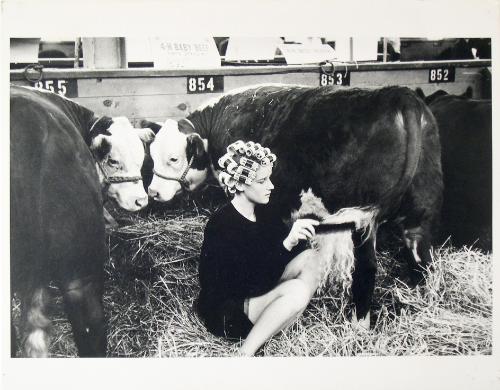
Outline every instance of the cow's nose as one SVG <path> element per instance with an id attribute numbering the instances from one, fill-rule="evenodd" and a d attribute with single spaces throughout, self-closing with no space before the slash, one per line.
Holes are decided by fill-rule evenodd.
<path id="1" fill-rule="evenodd" d="M 135 202 L 137 206 L 141 207 L 141 208 L 146 206 L 148 202 L 148 198 L 149 197 L 145 196 L 141 198 L 138 198 Z"/>

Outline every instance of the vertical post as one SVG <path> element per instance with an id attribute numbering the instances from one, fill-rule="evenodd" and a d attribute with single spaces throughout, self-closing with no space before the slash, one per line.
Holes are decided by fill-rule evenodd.
<path id="1" fill-rule="evenodd" d="M 81 38 L 77 37 L 75 41 L 74 52 L 74 68 L 79 68 L 79 51 L 81 43 Z"/>
<path id="2" fill-rule="evenodd" d="M 82 41 L 84 61 L 84 67 L 92 69 L 109 69 L 126 68 L 127 64 L 125 49 L 125 38 L 83 38 Z"/>
<path id="3" fill-rule="evenodd" d="M 127 63 L 126 48 L 125 39 L 124 37 L 120 37 L 119 39 L 118 37 L 119 42 L 118 47 L 118 55 L 120 62 L 120 68 L 124 69 L 127 68 L 128 62 Z"/>
<path id="4" fill-rule="evenodd" d="M 94 69 L 96 68 L 95 63 L 95 39 L 91 38 L 82 38 L 83 63 L 84 68 Z"/>
<path id="5" fill-rule="evenodd" d="M 383 40 L 383 62 L 387 62 L 387 38 L 384 37 Z"/>
<path id="6" fill-rule="evenodd" d="M 349 40 L 349 49 L 350 57 L 350 61 L 353 61 L 354 59 L 354 48 L 353 37 L 350 37 Z"/>

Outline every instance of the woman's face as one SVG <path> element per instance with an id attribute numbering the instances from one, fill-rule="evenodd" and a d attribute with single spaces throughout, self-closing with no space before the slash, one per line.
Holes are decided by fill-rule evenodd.
<path id="1" fill-rule="evenodd" d="M 260 166 L 256 172 L 256 177 L 253 182 L 249 185 L 244 185 L 244 189 L 242 193 L 246 196 L 248 200 L 256 204 L 267 204 L 269 201 L 271 193 L 274 188 L 274 186 L 270 179 L 272 171 L 272 165 Z"/>

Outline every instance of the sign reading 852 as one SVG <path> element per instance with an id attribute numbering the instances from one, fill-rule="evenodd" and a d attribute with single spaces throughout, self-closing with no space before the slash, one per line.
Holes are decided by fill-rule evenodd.
<path id="1" fill-rule="evenodd" d="M 455 68 L 451 66 L 444 66 L 442 67 L 438 67 L 429 69 L 429 77 L 428 79 L 429 83 L 436 83 L 455 82 Z"/>

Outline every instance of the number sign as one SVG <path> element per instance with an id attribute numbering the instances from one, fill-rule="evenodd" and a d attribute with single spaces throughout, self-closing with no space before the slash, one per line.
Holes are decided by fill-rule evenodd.
<path id="1" fill-rule="evenodd" d="M 49 79 L 47 80 L 41 80 L 33 84 L 34 88 L 40 89 L 47 90 L 69 98 L 78 97 L 77 88 L 77 84 L 75 79 L 68 80 L 54 79 Z"/>
<path id="2" fill-rule="evenodd" d="M 187 93 L 190 94 L 207 93 L 220 92 L 224 91 L 224 82 L 223 76 L 187 76 Z"/>
<path id="3" fill-rule="evenodd" d="M 455 68 L 453 67 L 439 67 L 437 68 L 433 68 L 429 69 L 429 83 L 437 83 L 454 82 L 455 80 Z"/>
<path id="4" fill-rule="evenodd" d="M 320 73 L 320 86 L 335 85 L 349 86 L 350 84 L 350 71 L 336 71 L 331 74 Z"/>

